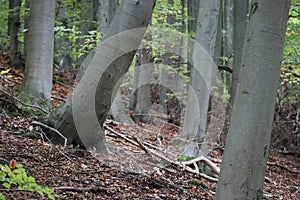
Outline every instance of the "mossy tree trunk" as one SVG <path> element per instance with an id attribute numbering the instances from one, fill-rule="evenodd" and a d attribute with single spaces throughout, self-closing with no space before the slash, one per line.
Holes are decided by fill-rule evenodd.
<path id="1" fill-rule="evenodd" d="M 26 65 L 24 75 L 23 85 L 21 93 L 19 94 L 19 98 L 24 101 L 31 103 L 37 104 L 45 108 L 50 108 L 51 98 L 52 84 L 53 62 L 54 31 L 55 9 L 55 0 L 32 0 L 30 3 L 30 13 L 28 21 L 28 31 L 25 43 L 26 43 Z"/>

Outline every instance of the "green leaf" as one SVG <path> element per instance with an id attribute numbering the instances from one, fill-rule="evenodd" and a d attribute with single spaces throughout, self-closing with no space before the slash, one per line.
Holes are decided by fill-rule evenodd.
<path id="1" fill-rule="evenodd" d="M 0 200 L 5 200 L 5 196 L 1 193 L 0 194 Z"/>
<path id="2" fill-rule="evenodd" d="M 11 186 L 11 184 L 7 182 L 5 182 L 2 184 L 4 187 L 9 189 Z"/>
<path id="3" fill-rule="evenodd" d="M 0 73 L 2 75 L 8 74 L 10 70 L 11 69 L 6 69 L 8 70 L 2 70 Z"/>

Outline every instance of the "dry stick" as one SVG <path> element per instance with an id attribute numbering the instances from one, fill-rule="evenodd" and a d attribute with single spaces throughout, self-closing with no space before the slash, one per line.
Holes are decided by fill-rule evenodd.
<path id="1" fill-rule="evenodd" d="M 136 142 L 132 140 L 127 138 L 123 135 L 119 133 L 113 129 L 106 125 L 104 125 L 104 128 L 110 131 L 119 137 L 134 145 L 139 147 L 140 145 Z M 144 152 L 149 153 L 147 151 Z"/>
<path id="2" fill-rule="evenodd" d="M 200 157 L 187 161 L 181 163 L 184 165 L 188 165 L 192 164 L 196 165 L 197 162 L 202 161 L 206 163 L 217 175 L 218 173 L 219 175 L 220 171 L 219 167 L 218 167 L 212 162 L 208 159 L 203 156 L 200 156 Z"/>
<path id="3" fill-rule="evenodd" d="M 298 170 L 296 170 L 290 169 L 283 165 L 275 162 L 269 162 L 268 160 L 267 165 L 276 166 L 281 168 L 289 172 L 293 173 L 300 174 L 300 171 Z"/>
<path id="4" fill-rule="evenodd" d="M 51 98 L 59 100 L 64 102 L 67 101 L 63 98 L 56 96 L 52 96 Z"/>
<path id="5" fill-rule="evenodd" d="M 134 137 L 132 138 L 137 142 L 141 149 L 145 151 L 145 152 L 151 156 L 151 153 L 149 151 L 142 143 L 138 138 Z"/>
<path id="6" fill-rule="evenodd" d="M 73 162 L 73 160 L 65 154 L 55 146 L 54 146 L 56 150 L 70 161 Z M 49 139 L 45 133 L 41 128 L 42 127 L 38 127 L 42 133 L 42 134 L 49 142 L 53 144 L 51 140 Z"/>
<path id="7" fill-rule="evenodd" d="M 187 166 L 180 164 L 182 163 L 171 161 L 173 160 L 169 159 L 155 151 L 156 150 L 149 149 L 145 146 L 143 147 L 147 149 L 146 153 L 150 152 L 152 154 L 173 165 L 180 167 L 187 171 L 191 173 L 196 174 L 206 179 L 217 183 L 218 179 L 211 177 L 205 174 L 201 173 L 198 171 L 194 170 Z M 112 132 L 118 136 L 131 143 L 139 147 L 140 147 L 140 145 L 133 141 L 127 138 L 113 129 L 109 127 L 106 125 L 104 125 L 104 128 Z"/>
<path id="8" fill-rule="evenodd" d="M 41 108 L 37 106 L 33 105 L 27 104 L 21 101 L 15 97 L 11 94 L 7 92 L 0 89 L 0 93 L 1 92 L 8 96 L 12 98 L 16 101 L 22 104 L 23 105 L 27 106 L 28 107 L 35 108 L 47 114 L 48 114 L 48 112 Z"/>
<path id="9" fill-rule="evenodd" d="M 20 85 L 22 84 L 12 79 L 5 77 L 1 75 L 0 76 L 3 80 L 9 81 L 18 85 Z"/>
<path id="10" fill-rule="evenodd" d="M 64 147 L 66 147 L 67 143 L 67 138 L 57 130 L 47 125 L 40 122 L 34 121 L 30 124 L 34 125 L 41 126 L 50 130 L 51 131 L 55 132 L 56 133 L 62 138 L 64 139 Z"/>

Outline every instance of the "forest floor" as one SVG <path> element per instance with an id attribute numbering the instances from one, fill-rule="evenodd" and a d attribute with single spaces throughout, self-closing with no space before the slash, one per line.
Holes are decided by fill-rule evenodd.
<path id="1" fill-rule="evenodd" d="M 106 138 L 110 156 L 99 156 L 92 151 L 83 150 L 70 146 L 64 147 L 53 144 L 46 139 L 42 129 L 32 124 L 33 121 L 38 121 L 38 117 L 24 111 L 24 106 L 14 98 L 21 87 L 24 71 L 12 68 L 8 64 L 8 57 L 5 53 L 0 58 L 0 147 L 0 165 L 9 165 L 11 159 L 23 165 L 29 175 L 34 177 L 39 185 L 51 187 L 59 197 L 57 199 L 166 199 L 213 199 L 217 184 L 214 178 L 210 180 L 195 172 L 185 170 L 177 160 L 181 155 L 170 143 L 181 127 L 157 119 L 155 125 L 148 125 L 140 123 L 128 125 L 109 120 L 106 124 Z M 280 199 L 293 200 L 300 199 L 300 157 L 299 136 L 300 132 L 299 113 L 293 104 L 288 104 L 281 106 L 277 106 L 273 126 L 271 145 L 265 178 L 264 199 Z M 56 72 L 53 83 L 52 104 L 55 109 L 72 92 L 74 72 Z M 220 167 L 224 145 L 217 140 L 221 127 L 214 125 L 209 134 L 210 152 L 210 159 L 216 166 Z M 42 198 L 37 192 L 21 191 L 16 188 L 7 189 L 0 184 L 0 191 L 9 199 L 47 199 L 46 195 Z"/>

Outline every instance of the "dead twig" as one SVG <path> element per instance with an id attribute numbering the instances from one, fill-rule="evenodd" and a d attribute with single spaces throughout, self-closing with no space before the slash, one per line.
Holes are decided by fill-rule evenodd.
<path id="1" fill-rule="evenodd" d="M 298 170 L 294 170 L 287 168 L 287 167 L 275 162 L 267 162 L 267 165 L 280 167 L 281 168 L 289 172 L 297 174 L 300 174 L 300 171 Z"/>
<path id="2" fill-rule="evenodd" d="M 203 156 L 199 156 L 201 157 L 198 157 L 194 159 L 188 161 L 180 162 L 184 165 L 188 165 L 193 164 L 196 166 L 198 165 L 196 163 L 201 161 L 206 163 L 210 169 L 216 173 L 217 174 L 221 173 L 220 172 L 220 168 L 218 167 L 211 161 L 207 158 Z"/>
<path id="3" fill-rule="evenodd" d="M 151 155 L 154 155 L 160 158 L 166 162 L 174 166 L 176 166 L 186 171 L 191 173 L 196 174 L 206 179 L 217 183 L 218 179 L 211 177 L 205 174 L 201 173 L 197 170 L 193 170 L 193 169 L 178 162 L 176 162 L 160 154 L 154 150 L 152 149 L 150 149 L 143 145 L 142 151 L 143 150 Z M 140 144 L 127 138 L 113 129 L 109 127 L 106 125 L 104 125 L 104 128 L 108 130 L 125 140 L 136 146 L 141 148 Z"/>
<path id="4" fill-rule="evenodd" d="M 73 160 L 65 154 L 55 146 L 54 146 L 57 151 L 66 158 L 70 161 L 73 162 Z M 38 127 L 40 130 L 43 136 L 52 144 L 53 144 L 51 140 L 47 137 L 46 133 L 40 128 L 42 127 Z"/>
<path id="5" fill-rule="evenodd" d="M 28 104 L 23 102 L 15 97 L 11 94 L 7 92 L 0 89 L 0 93 L 1 92 L 6 95 L 12 98 L 16 101 L 25 106 L 37 109 L 45 113 L 46 114 L 47 114 L 49 113 L 45 110 L 37 106 Z"/>
<path id="6" fill-rule="evenodd" d="M 50 130 L 51 131 L 55 132 L 56 133 L 62 138 L 64 139 L 64 147 L 66 147 L 67 143 L 67 138 L 57 130 L 47 125 L 40 122 L 34 121 L 30 124 L 34 125 L 41 126 Z"/>

